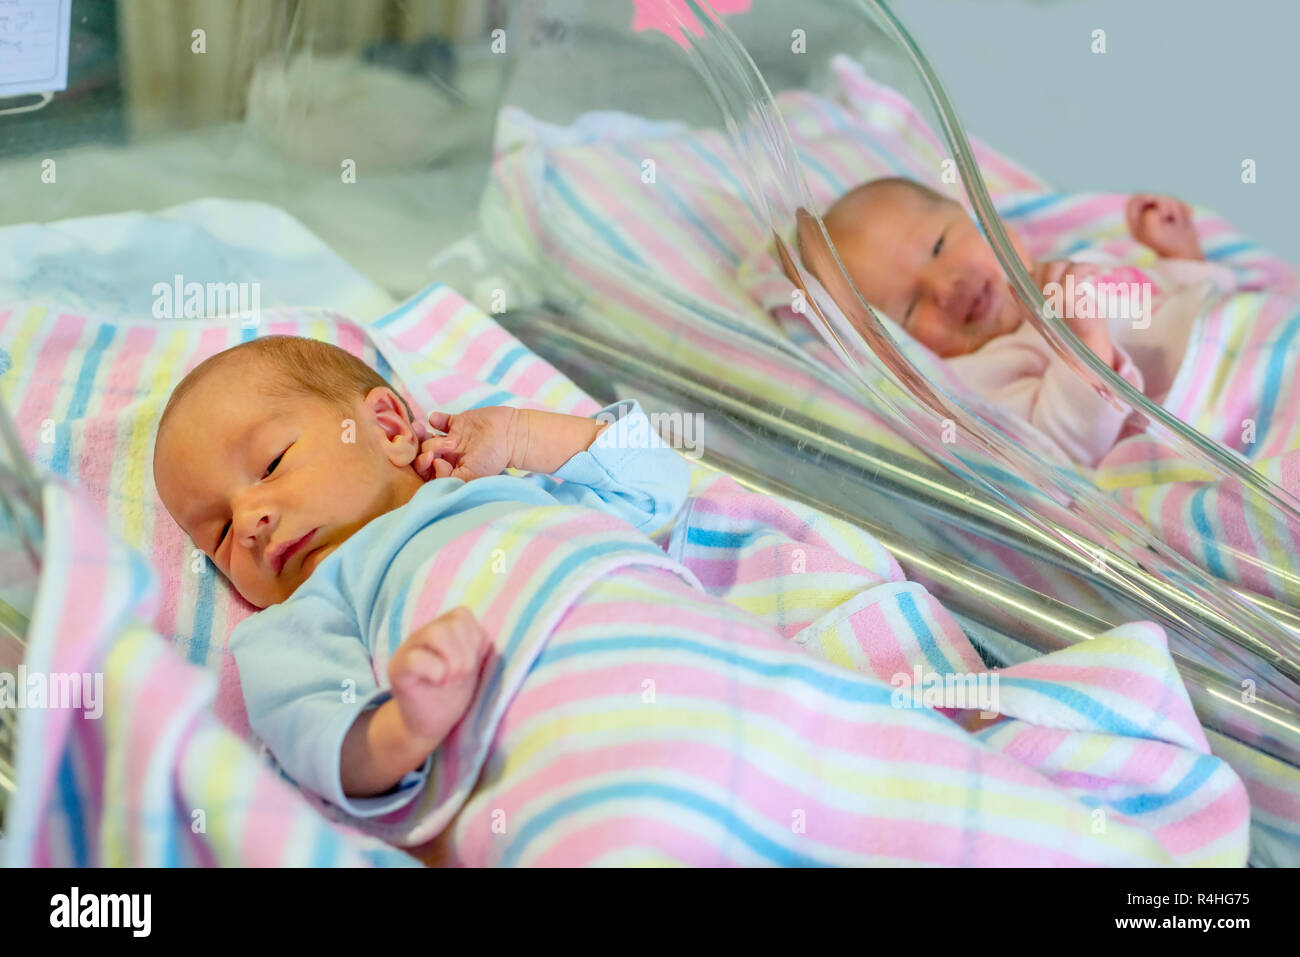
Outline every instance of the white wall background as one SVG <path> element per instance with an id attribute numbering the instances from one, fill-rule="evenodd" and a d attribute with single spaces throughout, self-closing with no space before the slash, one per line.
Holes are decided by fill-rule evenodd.
<path id="1" fill-rule="evenodd" d="M 1300 2 L 1285 0 L 894 0 L 891 5 L 933 64 L 969 130 L 1065 190 L 1163 191 L 1214 209 L 1266 247 L 1300 265 L 1300 18 Z M 1257 162 L 1257 183 L 1242 184 L 1240 166 L 1247 157 Z M 1090 53 L 1092 30 L 1105 29 L 1107 53 Z"/>

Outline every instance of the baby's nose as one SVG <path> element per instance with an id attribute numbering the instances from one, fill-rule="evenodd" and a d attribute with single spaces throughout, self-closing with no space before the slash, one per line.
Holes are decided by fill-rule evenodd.
<path id="1" fill-rule="evenodd" d="M 238 533 L 239 540 L 250 547 L 255 547 L 259 541 L 264 548 L 276 526 L 273 511 L 265 506 L 242 509 L 236 519 L 235 526 Z"/>
<path id="2" fill-rule="evenodd" d="M 945 276 L 936 284 L 935 299 L 944 313 L 952 315 L 964 312 L 964 304 L 967 298 L 967 288 L 969 284 L 959 275 L 950 274 Z"/>

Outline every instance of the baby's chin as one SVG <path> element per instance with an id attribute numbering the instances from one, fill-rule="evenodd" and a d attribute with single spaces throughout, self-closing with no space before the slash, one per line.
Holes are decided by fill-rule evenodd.
<path id="1" fill-rule="evenodd" d="M 259 611 L 276 604 L 283 602 L 288 596 L 280 596 L 265 594 L 252 595 L 246 592 L 232 581 L 231 585 L 244 601 Z"/>
<path id="2" fill-rule="evenodd" d="M 962 350 L 955 354 L 968 354 L 981 348 L 994 339 L 1014 332 L 1023 321 L 1023 315 L 1017 310 L 1006 309 L 985 318 L 972 327 L 964 329 L 966 341 Z"/>
<path id="3" fill-rule="evenodd" d="M 1015 332 L 1023 323 L 1025 318 L 1024 311 L 1018 308 L 1011 309 L 1005 314 L 999 317 L 999 326 L 997 335 L 1005 335 Z"/>

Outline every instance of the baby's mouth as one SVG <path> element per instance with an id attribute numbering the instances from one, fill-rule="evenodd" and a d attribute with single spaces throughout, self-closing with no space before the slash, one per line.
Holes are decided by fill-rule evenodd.
<path id="1" fill-rule="evenodd" d="M 992 297 L 991 281 L 986 280 L 983 286 L 971 305 L 966 318 L 967 325 L 980 321 L 985 317 Z"/>
<path id="2" fill-rule="evenodd" d="M 276 572 L 277 575 L 281 574 L 284 568 L 291 557 L 305 547 L 315 534 L 316 529 L 313 529 L 301 538 L 290 545 L 278 556 L 275 558 Z"/>

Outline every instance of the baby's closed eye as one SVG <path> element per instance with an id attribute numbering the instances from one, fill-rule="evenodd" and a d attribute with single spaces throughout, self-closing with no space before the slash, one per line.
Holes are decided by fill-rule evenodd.
<path id="1" fill-rule="evenodd" d="M 263 479 L 273 473 L 289 450 L 287 447 L 269 463 L 263 475 Z M 228 521 L 223 527 L 215 545 L 212 550 L 214 554 L 221 546 L 225 540 L 232 526 L 232 522 Z"/>
<path id="2" fill-rule="evenodd" d="M 905 327 L 919 301 L 920 295 L 919 289 L 912 297 L 900 321 Z M 947 229 L 945 228 L 940 234 L 931 251 L 932 258 L 937 258 L 942 251 L 946 237 Z"/>

